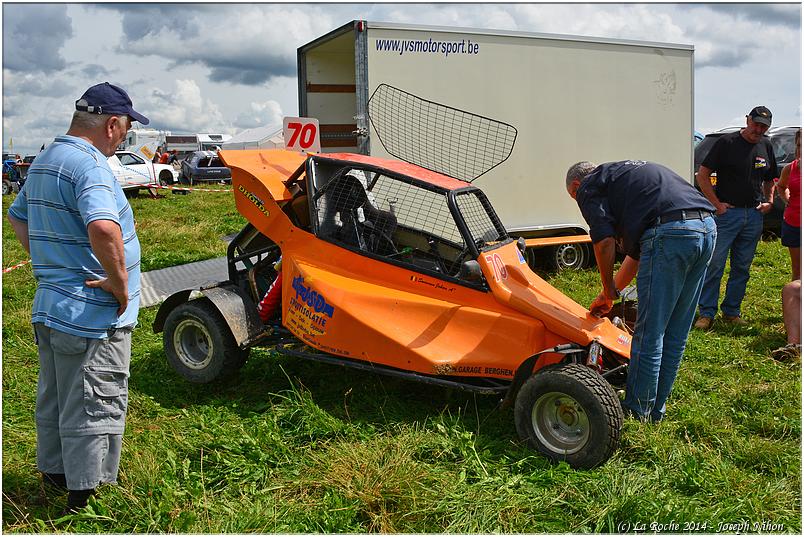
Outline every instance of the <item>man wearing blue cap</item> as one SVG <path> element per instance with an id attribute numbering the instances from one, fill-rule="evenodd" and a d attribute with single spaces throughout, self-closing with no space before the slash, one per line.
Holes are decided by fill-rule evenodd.
<path id="1" fill-rule="evenodd" d="M 39 351 L 40 366 L 35 416 L 37 429 L 37 465 L 48 488 L 68 489 L 67 513 L 83 508 L 99 483 L 116 483 L 128 400 L 128 382 L 132 332 L 137 320 L 140 291 L 140 248 L 130 207 L 106 160 L 124 139 L 133 120 L 148 125 L 148 119 L 133 110 L 131 100 L 124 90 L 107 82 L 90 87 L 77 102 L 67 135 L 59 136 L 32 163 L 26 183 L 7 213 L 18 239 L 30 254 L 37 285 L 31 316 Z"/>

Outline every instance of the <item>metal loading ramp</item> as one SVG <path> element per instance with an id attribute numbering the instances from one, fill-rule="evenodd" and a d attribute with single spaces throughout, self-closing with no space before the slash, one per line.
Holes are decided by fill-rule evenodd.
<path id="1" fill-rule="evenodd" d="M 226 258 L 222 257 L 141 273 L 141 293 L 140 306 L 144 308 L 159 304 L 175 292 L 187 289 L 196 289 L 203 285 L 228 279 L 228 274 Z"/>

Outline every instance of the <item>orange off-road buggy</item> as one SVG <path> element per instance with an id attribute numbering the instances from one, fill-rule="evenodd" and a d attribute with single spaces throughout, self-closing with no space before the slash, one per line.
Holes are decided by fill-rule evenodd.
<path id="1" fill-rule="evenodd" d="M 190 289 L 173 295 L 161 306 L 153 328 L 164 332 L 165 351 L 172 367 L 190 382 L 208 382 L 235 372 L 245 363 L 250 346 L 272 346 L 278 352 L 444 386 L 504 396 L 506 402 L 515 404 L 516 431 L 544 454 L 577 467 L 590 467 L 605 462 L 617 447 L 623 415 L 613 386 L 624 382 L 631 337 L 608 319 L 598 319 L 533 273 L 523 257 L 524 244 L 509 238 L 483 192 L 469 184 L 410 164 L 352 154 L 305 155 L 282 150 L 220 151 L 221 158 L 232 171 L 236 207 L 250 222 L 231 243 L 228 250 L 229 280 L 193 293 Z M 281 256 L 281 303 L 266 324 L 260 320 L 257 305 L 276 279 Z"/>
<path id="2" fill-rule="evenodd" d="M 476 177 L 505 160 L 514 146 L 514 127 L 426 101 L 414 102 L 411 95 L 383 85 L 377 91 L 389 100 L 370 100 L 371 119 L 386 150 L 408 163 L 352 154 L 304 154 L 282 150 L 219 151 L 223 162 L 231 169 L 236 208 L 249 222 L 227 248 L 229 280 L 200 289 L 177 292 L 162 304 L 154 322 L 154 331 L 164 331 L 164 347 L 171 366 L 188 381 L 204 383 L 232 374 L 245 363 L 251 346 L 272 347 L 276 352 L 442 386 L 502 396 L 504 405 L 513 404 L 517 433 L 546 456 L 583 469 L 604 463 L 617 448 L 623 416 L 614 387 L 625 383 L 631 336 L 606 318 L 597 318 L 532 272 L 526 261 L 524 239 L 510 239 L 483 191 L 456 177 Z M 464 133 L 471 146 L 453 148 L 454 159 L 441 148 L 449 133 L 439 125 L 432 140 L 423 139 L 433 108 L 443 118 L 484 131 Z M 388 111 L 404 110 L 406 119 L 396 131 L 375 120 Z M 415 117 L 423 109 L 428 116 Z"/>

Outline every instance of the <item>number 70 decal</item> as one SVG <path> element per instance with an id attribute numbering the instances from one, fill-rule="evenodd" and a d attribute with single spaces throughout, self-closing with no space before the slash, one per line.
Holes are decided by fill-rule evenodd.
<path id="1" fill-rule="evenodd" d="M 485 255 L 485 259 L 488 264 L 493 268 L 495 279 L 495 281 L 499 281 L 507 279 L 507 269 L 499 254 L 493 254 Z"/>
<path id="2" fill-rule="evenodd" d="M 285 117 L 283 121 L 283 133 L 286 149 L 305 152 L 320 152 L 321 149 L 319 124 L 318 120 L 313 118 L 291 117 Z"/>

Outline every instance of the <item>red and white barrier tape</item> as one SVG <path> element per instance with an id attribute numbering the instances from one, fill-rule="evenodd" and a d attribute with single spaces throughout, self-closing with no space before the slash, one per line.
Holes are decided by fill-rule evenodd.
<path id="1" fill-rule="evenodd" d="M 142 185 L 143 188 L 149 188 L 166 189 L 173 190 L 192 191 L 215 192 L 223 192 L 230 193 L 234 191 L 230 189 L 217 189 L 199 188 L 187 187 L 165 186 L 158 184 L 153 183 L 153 184 Z"/>
<path id="2" fill-rule="evenodd" d="M 27 264 L 32 260 L 27 260 L 17 264 L 3 269 L 3 271 L 2 271 L 4 274 L 10 272 Z"/>

